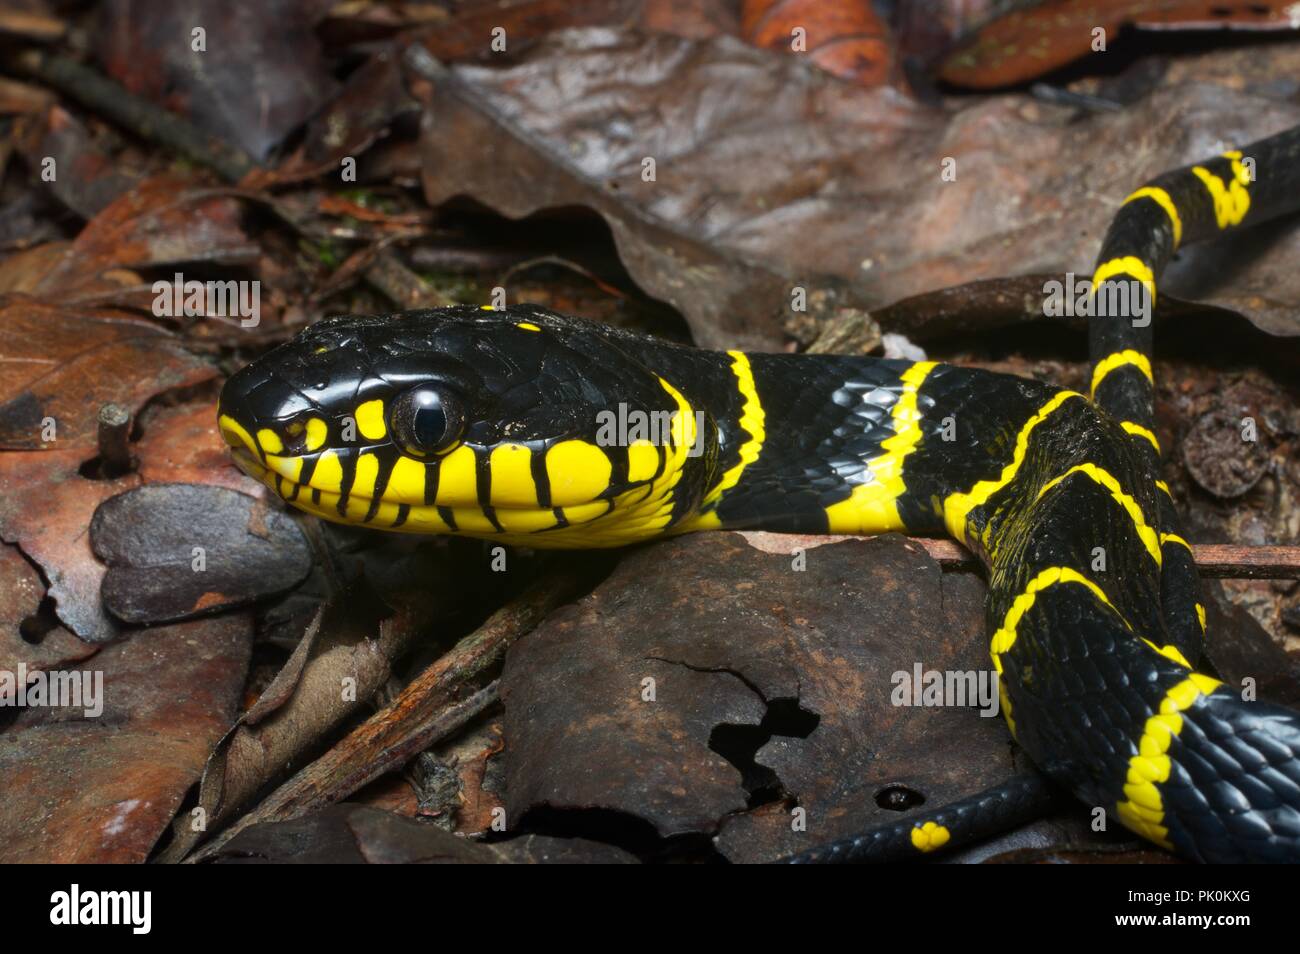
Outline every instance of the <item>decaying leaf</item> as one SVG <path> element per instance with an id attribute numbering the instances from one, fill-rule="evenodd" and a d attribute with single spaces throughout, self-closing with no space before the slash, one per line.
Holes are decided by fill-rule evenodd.
<path id="1" fill-rule="evenodd" d="M 98 413 L 101 403 L 115 402 L 134 413 L 164 391 L 184 392 L 214 379 L 217 370 L 181 347 L 175 336 L 117 311 L 52 306 L 16 297 L 0 302 L 0 328 L 7 344 L 0 366 L 0 430 L 4 446 L 30 449 L 0 452 L 0 539 L 15 544 L 44 571 L 59 619 L 80 638 L 100 643 L 115 637 L 119 626 L 104 612 L 98 595 L 105 568 L 92 555 L 86 529 L 99 502 L 140 484 L 140 474 L 128 473 L 108 479 L 95 479 L 86 467 L 97 455 Z M 210 429 L 190 432 L 193 444 L 168 448 L 166 454 L 188 456 L 187 474 L 197 477 L 203 460 L 213 473 L 241 480 L 227 460 L 222 440 Z M 149 459 L 159 461 L 156 472 L 170 476 L 176 469 L 164 470 L 156 439 L 150 446 Z M 212 406 L 203 401 L 203 414 L 212 421 Z"/>
<path id="2" fill-rule="evenodd" d="M 1106 224 L 1133 187 L 1161 172 L 1300 122 L 1300 108 L 1277 94 L 1192 83 L 1163 86 L 1124 111 L 1085 116 L 1014 95 L 969 100 L 954 112 L 932 110 L 885 90 L 865 90 L 835 81 L 797 57 L 772 58 L 729 39 L 695 41 L 593 29 L 557 33 L 507 67 L 455 66 L 436 86 L 423 122 L 424 190 L 432 203 L 465 193 L 512 217 L 566 204 L 591 207 L 608 222 L 629 272 L 647 292 L 672 303 L 686 316 L 700 345 L 772 348 L 780 343 L 794 288 L 846 282 L 860 305 L 875 308 L 909 296 L 981 279 L 1039 272 L 1088 274 Z M 1272 332 L 1292 325 L 1300 293 L 1300 275 L 1290 265 L 1300 253 L 1300 230 L 1293 221 L 1264 230 L 1248 254 L 1233 254 L 1237 239 L 1199 245 L 1194 255 L 1229 256 L 1233 269 L 1176 263 L 1165 282 L 1170 294 L 1238 310 Z M 1286 55 L 1262 49 L 1258 57 Z"/>
<path id="3" fill-rule="evenodd" d="M 6 343 L 6 352 L 0 359 L 0 450 L 75 449 L 92 457 L 98 433 L 98 411 L 104 403 L 117 403 L 133 413 L 161 391 L 192 387 L 217 376 L 214 368 L 185 349 L 176 337 L 142 320 L 109 310 L 91 311 L 45 305 L 21 298 L 0 303 L 0 332 Z"/>
<path id="4" fill-rule="evenodd" d="M 103 649 L 82 668 L 91 680 L 99 672 L 101 713 L 87 717 L 85 708 L 28 706 L 0 736 L 0 862 L 142 862 L 166 828 L 190 786 L 197 780 L 209 751 L 233 719 L 247 670 L 252 634 L 251 618 L 244 613 L 144 630 Z"/>
<path id="5" fill-rule="evenodd" d="M 20 664 L 30 671 L 52 669 L 84 659 L 94 654 L 96 647 L 77 638 L 64 627 L 56 624 L 45 627 L 40 617 L 41 604 L 45 594 L 45 587 L 38 572 L 23 556 L 16 547 L 0 544 L 0 672 L 16 673 Z"/>
<path id="6" fill-rule="evenodd" d="M 983 671 L 989 667 L 981 610 L 983 587 L 976 576 L 943 574 L 921 549 L 897 537 L 827 544 L 797 557 L 760 552 L 735 534 L 706 534 L 665 542 L 630 555 L 592 595 L 559 611 L 511 650 L 502 680 L 505 718 L 508 817 L 520 821 L 533 808 L 611 810 L 647 820 L 662 837 L 694 832 L 718 835 L 718 848 L 732 860 L 766 860 L 900 816 L 881 804 L 939 805 L 997 782 L 1014 770 L 1008 736 L 1001 719 L 982 718 L 977 708 L 895 705 L 899 682 L 922 670 Z M 807 813 L 807 831 L 792 831 L 790 810 L 795 803 Z M 881 798 L 891 787 L 911 793 L 901 801 Z"/>
<path id="7" fill-rule="evenodd" d="M 290 588 L 305 578 L 313 563 L 308 546 L 294 519 L 282 510 L 270 509 L 266 503 L 225 488 L 182 484 L 150 484 L 110 498 L 98 507 L 89 527 L 92 550 L 108 566 L 101 592 L 106 607 L 120 619 L 132 623 L 158 623 L 245 605 Z"/>
<path id="8" fill-rule="evenodd" d="M 311 27 L 334 4 L 315 0 L 271 0 L 246 9 L 211 0 L 178 0 L 159 7 L 142 0 L 113 0 L 103 7 L 104 33 L 94 49 L 110 73 L 133 92 L 165 104 L 217 138 L 237 144 L 256 159 L 262 160 L 327 98 L 335 86 Z"/>

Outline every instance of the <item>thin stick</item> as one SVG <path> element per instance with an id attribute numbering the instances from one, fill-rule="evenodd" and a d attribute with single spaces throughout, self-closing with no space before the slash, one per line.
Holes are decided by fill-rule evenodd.
<path id="1" fill-rule="evenodd" d="M 1193 555 L 1199 571 L 1206 576 L 1224 578 L 1272 579 L 1300 579 L 1300 546 L 1242 546 L 1231 544 L 1214 544 L 1210 545 L 1193 545 Z"/>
<path id="2" fill-rule="evenodd" d="M 237 146 L 208 135 L 194 125 L 147 100 L 131 93 L 112 79 L 70 59 L 28 49 L 14 59 L 17 70 L 76 100 L 145 140 L 180 153 L 211 169 L 228 182 L 237 183 L 259 165 Z M 378 250 L 374 262 L 365 270 L 365 278 L 402 309 L 447 305 L 448 300 L 402 263 L 394 251 L 385 247 Z M 299 224 L 282 215 L 286 222 L 304 232 Z"/>
<path id="3" fill-rule="evenodd" d="M 237 147 L 207 135 L 191 124 L 127 90 L 111 79 L 70 59 L 29 49 L 15 57 L 13 61 L 18 70 L 71 97 L 148 141 L 168 147 L 214 170 L 228 181 L 237 182 L 256 166 L 253 160 Z"/>
<path id="4" fill-rule="evenodd" d="M 213 854 L 235 834 L 253 824 L 296 818 L 344 799 L 388 770 L 396 769 L 488 705 L 496 696 L 492 687 L 464 699 L 466 691 L 502 661 L 509 646 L 534 628 L 552 609 L 577 593 L 591 579 L 581 563 L 544 576 L 515 600 L 498 610 L 475 631 L 424 670 L 391 702 L 315 761 L 293 776 L 252 810 L 190 855 L 187 861 L 198 861 Z"/>
<path id="5" fill-rule="evenodd" d="M 120 404 L 110 402 L 102 405 L 98 413 L 98 447 L 102 470 L 105 476 L 110 477 L 120 476 L 130 471 L 132 466 L 129 444 L 129 430 L 131 419 L 129 411 Z"/>
<path id="6" fill-rule="evenodd" d="M 1236 579 L 1300 579 L 1300 546 L 1244 546 L 1229 544 L 1197 544 L 1192 546 L 1193 556 L 1199 572 L 1205 577 Z M 976 561 L 973 555 L 955 542 L 940 539 L 908 538 L 913 542 L 922 547 L 940 564 L 949 567 L 974 566 Z"/>
<path id="7" fill-rule="evenodd" d="M 1200 573 L 1205 577 L 1239 579 L 1300 579 L 1300 546 L 1241 546 L 1229 544 L 1201 544 L 1192 546 L 1194 560 Z M 775 533 L 760 531 L 742 531 L 750 545 L 766 552 L 788 554 L 797 549 L 809 549 L 846 539 L 866 539 L 870 537 L 853 535 L 812 535 Z M 910 537 L 905 538 L 909 544 L 923 550 L 933 559 L 946 569 L 973 569 L 979 564 L 974 555 L 957 543 L 947 539 Z"/>

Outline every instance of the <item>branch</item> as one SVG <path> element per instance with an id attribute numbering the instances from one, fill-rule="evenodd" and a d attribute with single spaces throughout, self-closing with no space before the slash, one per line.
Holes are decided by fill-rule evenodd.
<path id="1" fill-rule="evenodd" d="M 257 166 L 251 158 L 237 147 L 206 134 L 185 120 L 130 92 L 113 80 L 88 67 L 66 58 L 28 49 L 13 60 L 18 71 L 76 100 L 147 141 L 168 147 L 215 171 L 229 182 L 237 182 Z"/>

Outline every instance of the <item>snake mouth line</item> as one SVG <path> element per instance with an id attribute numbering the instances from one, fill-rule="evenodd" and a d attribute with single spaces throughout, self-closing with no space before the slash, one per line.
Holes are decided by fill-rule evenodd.
<path id="1" fill-rule="evenodd" d="M 260 480 L 270 471 L 242 445 L 230 445 L 230 452 L 237 467 L 246 474 Z"/>
<path id="2" fill-rule="evenodd" d="M 294 501 L 305 487 L 269 468 L 243 445 L 232 444 L 230 450 L 233 461 L 242 472 L 263 484 L 286 501 Z"/>
<path id="3" fill-rule="evenodd" d="M 410 504 L 354 493 L 344 496 L 337 492 L 314 487 L 291 479 L 274 466 L 268 467 L 235 435 L 227 435 L 233 460 L 240 470 L 261 483 L 282 500 L 303 511 L 329 521 L 354 526 L 369 526 L 411 533 L 457 533 L 536 546 L 546 546 L 547 532 L 586 525 L 607 515 L 615 509 L 613 501 L 604 499 L 553 509 L 502 506 L 492 508 L 491 515 L 477 506 L 438 506 Z M 647 497 L 651 489 L 648 485 L 644 490 Z"/>
<path id="4" fill-rule="evenodd" d="M 297 502 L 304 489 L 308 491 L 307 495 L 310 500 L 312 488 L 299 483 L 270 467 L 252 449 L 239 433 L 230 430 L 223 426 L 219 429 L 227 445 L 233 461 L 239 470 L 261 483 L 278 496 L 288 502 Z M 358 496 L 357 500 L 369 506 L 369 500 L 363 500 Z M 343 520 L 347 519 L 340 515 L 334 519 Z M 329 517 L 329 514 L 321 513 L 320 516 Z"/>

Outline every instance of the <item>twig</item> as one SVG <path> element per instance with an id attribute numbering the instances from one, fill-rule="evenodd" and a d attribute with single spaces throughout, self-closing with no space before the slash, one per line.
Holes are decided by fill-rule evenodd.
<path id="1" fill-rule="evenodd" d="M 496 612 L 476 630 L 423 671 L 396 698 L 313 763 L 304 768 L 257 806 L 190 856 L 188 861 L 198 861 L 210 856 L 238 832 L 254 824 L 296 818 L 342 800 L 387 771 L 398 768 L 421 751 L 464 724 L 493 700 L 494 692 L 487 689 L 462 700 L 464 692 L 502 661 L 508 647 L 535 627 L 549 611 L 575 594 L 590 577 L 582 562 L 576 562 L 537 581 L 519 597 Z"/>
<path id="2" fill-rule="evenodd" d="M 453 303 L 417 274 L 405 266 L 390 249 L 384 248 L 377 253 L 373 262 L 364 271 L 365 280 L 403 309 L 439 307 Z"/>
<path id="3" fill-rule="evenodd" d="M 1229 544 L 1198 544 L 1192 546 L 1193 556 L 1199 572 L 1205 577 L 1236 579 L 1300 579 L 1300 546 L 1244 546 Z M 976 563 L 974 556 L 958 544 L 947 540 L 922 538 L 908 538 L 913 542 L 922 547 L 941 565 L 949 567 L 973 567 Z"/>
<path id="4" fill-rule="evenodd" d="M 1193 557 L 1201 574 L 1207 577 L 1238 579 L 1300 579 L 1300 546 L 1241 546 L 1229 544 L 1200 544 L 1192 546 Z M 743 535 L 752 546 L 767 552 L 789 554 L 797 548 L 808 549 L 842 540 L 870 538 L 863 535 L 815 535 L 772 533 L 761 531 L 743 531 Z M 978 564 L 976 557 L 968 550 L 950 539 L 905 537 L 910 544 L 922 549 L 945 569 L 974 569 Z"/>
<path id="5" fill-rule="evenodd" d="M 1300 546 L 1243 546 L 1231 544 L 1192 545 L 1193 555 L 1199 571 L 1206 576 L 1224 578 L 1253 579 L 1300 579 Z"/>
<path id="6" fill-rule="evenodd" d="M 191 124 L 127 90 L 119 84 L 90 68 L 66 58 L 28 49 L 12 60 L 19 71 L 75 99 L 148 141 L 168 147 L 212 169 L 228 181 L 237 182 L 257 165 L 253 160 L 237 147 L 207 135 Z"/>
<path id="7" fill-rule="evenodd" d="M 548 264 L 565 268 L 585 278 L 602 291 L 614 298 L 621 299 L 628 298 L 625 293 L 604 281 L 587 268 L 560 255 L 540 255 L 512 264 L 501 277 L 500 284 L 505 287 L 520 272 L 539 266 Z"/>
<path id="8" fill-rule="evenodd" d="M 72 60 L 29 49 L 13 59 L 17 70 L 66 95 L 112 120 L 144 140 L 176 151 L 211 169 L 228 182 L 237 183 L 260 166 L 238 147 L 208 135 L 190 123 L 159 106 L 130 92 L 109 77 Z M 383 248 L 365 273 L 365 279 L 401 308 L 430 307 L 448 304 L 447 300 L 402 263 L 394 251 Z M 305 234 L 311 233 L 287 215 L 281 215 L 281 219 Z M 275 201 L 261 195 L 260 199 L 277 208 Z"/>
<path id="9" fill-rule="evenodd" d="M 97 418 L 98 426 L 97 436 L 101 470 L 104 476 L 112 478 L 128 473 L 132 467 L 129 445 L 129 429 L 131 418 L 129 411 L 120 404 L 109 402 L 100 407 Z"/>

